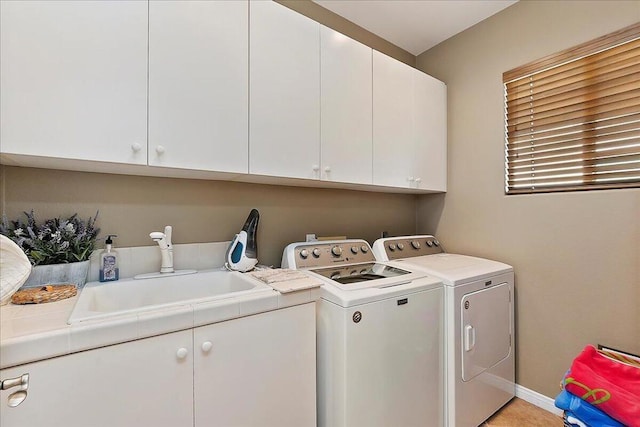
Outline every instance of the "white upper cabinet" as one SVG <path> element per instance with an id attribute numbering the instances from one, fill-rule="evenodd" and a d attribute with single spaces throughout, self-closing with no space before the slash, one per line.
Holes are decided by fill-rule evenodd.
<path id="1" fill-rule="evenodd" d="M 447 188 L 447 97 L 446 84 L 428 75 L 416 70 L 414 77 L 415 106 L 414 123 L 415 132 L 414 183 L 416 188 L 444 192 Z"/>
<path id="2" fill-rule="evenodd" d="M 49 157 L 143 164 L 147 163 L 147 3 L 140 1 L 48 1 L 4 1 L 0 3 L 1 28 L 0 64 L 0 111 L 2 152 Z"/>
<path id="3" fill-rule="evenodd" d="M 249 172 L 253 174 L 297 178 L 319 178 L 320 156 L 320 24 L 277 3 L 270 1 L 250 1 L 250 62 Z"/>
<path id="4" fill-rule="evenodd" d="M 324 180 L 364 184 L 372 184 L 372 49 L 329 28 L 321 26 L 321 156 L 320 177 Z"/>
<path id="5" fill-rule="evenodd" d="M 168 1 L 152 0 L 149 4 L 149 165 L 214 171 L 248 173 L 248 1 Z"/>
<path id="6" fill-rule="evenodd" d="M 373 183 L 379 185 L 420 189 L 432 191 L 446 191 L 447 138 L 446 133 L 446 86 L 442 82 L 390 57 L 374 51 L 373 62 Z"/>
<path id="7" fill-rule="evenodd" d="M 413 74 L 415 70 L 407 65 L 374 50 L 373 55 L 373 184 L 398 187 L 409 187 L 413 178 L 413 151 L 414 147 L 413 114 L 414 105 L 413 98 Z"/>
<path id="8" fill-rule="evenodd" d="M 446 87 L 442 82 L 320 24 L 276 2 L 263 0 L 203 1 L 196 0 L 4 1 L 0 2 L 0 159 L 6 164 L 156 175 L 170 172 L 173 176 L 220 178 L 215 172 L 239 175 L 232 178 L 247 181 L 339 187 L 355 184 L 427 191 L 446 191 Z"/>

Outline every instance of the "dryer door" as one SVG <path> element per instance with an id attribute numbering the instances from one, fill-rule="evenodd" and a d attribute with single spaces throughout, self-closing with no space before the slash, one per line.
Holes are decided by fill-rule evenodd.
<path id="1" fill-rule="evenodd" d="M 462 381 L 469 381 L 486 370 L 496 365 L 510 354 L 511 348 L 511 297 L 508 282 L 467 294 L 461 300 L 461 312 L 462 320 L 461 324 L 462 354 Z"/>

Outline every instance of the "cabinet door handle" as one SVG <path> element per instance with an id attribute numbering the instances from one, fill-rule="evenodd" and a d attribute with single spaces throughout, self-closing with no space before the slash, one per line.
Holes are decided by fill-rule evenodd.
<path id="1" fill-rule="evenodd" d="M 421 182 L 421 178 L 415 178 L 415 183 L 418 184 Z"/>
<path id="2" fill-rule="evenodd" d="M 26 390 L 28 387 L 29 377 L 28 373 L 15 378 L 10 379 L 2 380 L 0 384 L 0 390 L 7 390 L 14 387 L 20 387 L 21 390 Z"/>
<path id="3" fill-rule="evenodd" d="M 19 390 L 12 393 L 8 396 L 8 407 L 16 407 L 22 403 L 26 399 L 29 382 L 29 374 L 28 373 L 15 378 L 0 381 L 0 390 L 7 390 L 14 387 L 19 387 Z"/>
<path id="4" fill-rule="evenodd" d="M 165 147 L 161 145 L 158 145 L 156 148 L 157 155 L 158 153 L 159 155 L 164 153 L 165 151 Z"/>
<path id="5" fill-rule="evenodd" d="M 142 147 L 140 143 L 136 142 L 132 144 L 131 145 L 131 150 L 136 153 L 140 151 Z"/>
<path id="6" fill-rule="evenodd" d="M 331 168 L 332 167 L 328 166 L 324 168 L 325 173 L 329 174 L 331 172 Z"/>
<path id="7" fill-rule="evenodd" d="M 185 348 L 179 348 L 176 353 L 176 357 L 179 359 L 184 359 L 186 358 L 188 354 L 188 350 Z"/>
<path id="8" fill-rule="evenodd" d="M 206 342 L 202 343 L 201 348 L 204 353 L 209 353 L 213 347 L 212 342 L 208 341 L 204 341 Z"/>

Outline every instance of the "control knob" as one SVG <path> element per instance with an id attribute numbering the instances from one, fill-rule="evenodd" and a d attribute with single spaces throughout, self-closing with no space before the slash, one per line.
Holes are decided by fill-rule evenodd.
<path id="1" fill-rule="evenodd" d="M 391 242 L 388 246 L 389 250 L 391 251 L 395 251 L 396 249 L 396 245 L 392 243 Z"/>
<path id="2" fill-rule="evenodd" d="M 433 240 L 433 242 L 434 246 L 438 247 L 439 246 L 439 242 L 437 240 Z"/>
<path id="3" fill-rule="evenodd" d="M 419 242 L 420 241 L 412 241 L 411 244 L 414 249 L 419 249 L 421 246 Z"/>
<path id="4" fill-rule="evenodd" d="M 403 243 L 399 243 L 398 242 L 397 247 L 399 250 L 403 250 L 404 249 L 404 245 Z"/>
<path id="5" fill-rule="evenodd" d="M 357 254 L 358 252 L 358 248 L 357 246 L 353 246 L 351 247 L 351 251 L 353 254 Z"/>
<path id="6" fill-rule="evenodd" d="M 428 247 L 432 247 L 433 246 L 433 242 L 431 240 L 427 240 L 426 243 Z"/>
<path id="7" fill-rule="evenodd" d="M 362 245 L 361 248 L 360 247 L 362 253 L 367 253 L 369 249 L 368 246 L 364 245 Z"/>
<path id="8" fill-rule="evenodd" d="M 300 252 L 300 257 L 304 259 L 306 259 L 309 255 L 309 253 L 307 249 L 302 249 Z"/>
<path id="9" fill-rule="evenodd" d="M 336 245 L 331 248 L 331 252 L 334 256 L 339 257 L 342 253 L 342 249 L 341 247 Z"/>
<path id="10" fill-rule="evenodd" d="M 319 249 L 318 248 L 314 248 L 312 251 L 312 253 L 315 258 L 319 258 L 321 253 Z"/>

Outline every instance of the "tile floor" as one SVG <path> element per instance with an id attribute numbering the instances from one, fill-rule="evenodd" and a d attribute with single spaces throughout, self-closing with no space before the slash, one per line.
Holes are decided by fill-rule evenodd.
<path id="1" fill-rule="evenodd" d="M 519 398 L 515 398 L 485 422 L 481 427 L 563 427 L 562 417 L 553 414 Z"/>

